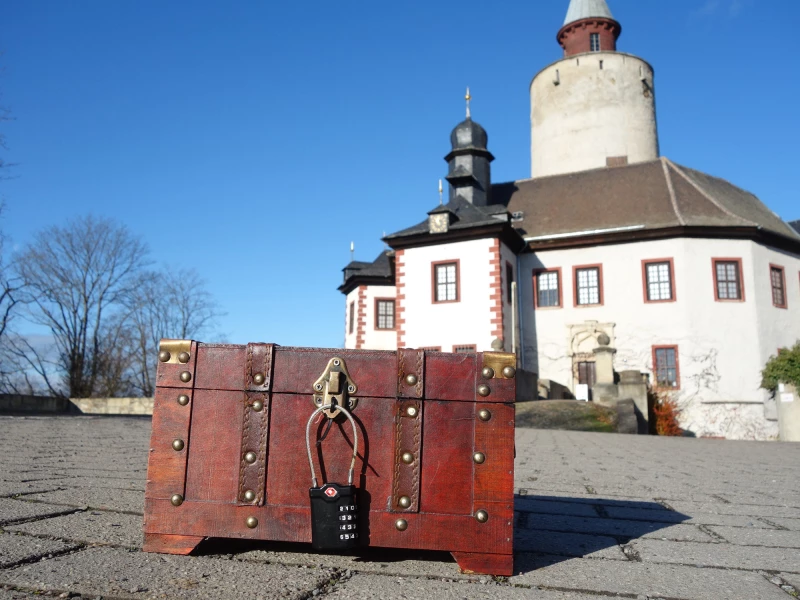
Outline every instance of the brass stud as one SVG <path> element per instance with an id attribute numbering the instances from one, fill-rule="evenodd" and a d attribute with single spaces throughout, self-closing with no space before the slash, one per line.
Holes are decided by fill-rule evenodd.
<path id="1" fill-rule="evenodd" d="M 189 362 L 190 356 L 188 352 L 181 352 L 178 356 L 178 361 L 183 364 L 185 364 Z"/>
<path id="2" fill-rule="evenodd" d="M 406 414 L 410 417 L 416 417 L 418 413 L 418 410 L 416 406 L 409 406 L 406 410 Z"/>
<path id="3" fill-rule="evenodd" d="M 403 508 L 409 508 L 411 505 L 411 499 L 407 496 L 401 496 L 398 501 L 399 506 Z"/>
<path id="4" fill-rule="evenodd" d="M 406 464 L 410 464 L 414 462 L 414 455 L 410 452 L 404 452 L 401 457 L 402 461 Z"/>
<path id="5" fill-rule="evenodd" d="M 485 397 L 489 395 L 491 390 L 490 390 L 489 386 L 485 384 L 482 384 L 477 387 L 477 392 L 480 396 Z"/>
<path id="6" fill-rule="evenodd" d="M 244 459 L 247 463 L 251 464 L 255 462 L 257 458 L 256 454 L 253 452 L 247 452 L 244 457 Z"/>
<path id="7" fill-rule="evenodd" d="M 251 529 L 257 528 L 258 524 L 258 519 L 254 517 L 251 516 L 246 519 L 246 526 Z"/>
<path id="8" fill-rule="evenodd" d="M 485 422 L 490 420 L 492 416 L 491 412 L 489 410 L 485 409 L 481 409 L 478 413 L 478 417 L 480 420 Z"/>
<path id="9" fill-rule="evenodd" d="M 483 378 L 487 379 L 491 379 L 493 378 L 495 373 L 493 368 L 487 366 L 482 369 L 482 374 Z"/>
<path id="10" fill-rule="evenodd" d="M 483 464 L 485 461 L 485 454 L 484 454 L 480 452 L 477 452 L 473 454 L 473 459 L 476 464 Z"/>
<path id="11" fill-rule="evenodd" d="M 257 373 L 253 375 L 253 382 L 257 385 L 263 385 L 265 380 L 265 375 L 261 373 Z"/>
<path id="12" fill-rule="evenodd" d="M 184 446 L 184 441 L 180 439 L 176 439 L 172 442 L 172 446 L 175 451 L 179 451 L 183 450 Z"/>
<path id="13" fill-rule="evenodd" d="M 178 404 L 182 406 L 186 406 L 189 402 L 189 396 L 187 395 L 180 395 L 177 400 Z"/>
<path id="14" fill-rule="evenodd" d="M 181 372 L 180 379 L 183 383 L 187 383 L 191 380 L 192 376 L 190 375 L 192 374 L 187 371 Z"/>
<path id="15" fill-rule="evenodd" d="M 170 501 L 173 506 L 179 506 L 183 503 L 184 499 L 182 495 L 178 494 L 174 494 L 173 496 L 172 494 Z"/>
<path id="16" fill-rule="evenodd" d="M 404 519 L 399 519 L 395 521 L 395 526 L 398 531 L 405 531 L 408 527 L 408 522 Z"/>
<path id="17" fill-rule="evenodd" d="M 417 376 L 413 374 L 410 374 L 406 375 L 405 380 L 406 384 L 410 386 L 413 386 L 417 384 L 418 380 Z"/>
<path id="18" fill-rule="evenodd" d="M 504 367 L 502 372 L 504 377 L 507 378 L 514 378 L 515 376 L 516 371 L 514 367 L 510 366 L 505 366 L 507 367 Z"/>
<path id="19" fill-rule="evenodd" d="M 262 401 L 258 400 L 257 400 L 253 402 L 252 407 L 254 411 L 259 412 L 263 409 L 264 406 Z"/>
<path id="20" fill-rule="evenodd" d="M 489 517 L 488 512 L 484 510 L 479 510 L 475 513 L 475 517 L 478 522 L 483 523 L 487 522 Z"/>
<path id="21" fill-rule="evenodd" d="M 250 490 L 246 490 L 243 495 L 244 500 L 248 502 L 250 502 L 254 501 L 256 496 L 255 495 L 254 491 Z"/>
<path id="22" fill-rule="evenodd" d="M 165 350 L 163 350 L 159 352 L 158 357 L 160 362 L 166 362 L 170 360 L 171 356 L 169 352 Z"/>

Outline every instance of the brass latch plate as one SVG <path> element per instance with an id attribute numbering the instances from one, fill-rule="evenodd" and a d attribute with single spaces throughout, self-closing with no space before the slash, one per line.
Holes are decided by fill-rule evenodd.
<path id="1" fill-rule="evenodd" d="M 313 403 L 318 407 L 330 404 L 344 406 L 348 411 L 353 411 L 357 404 L 357 399 L 352 395 L 358 392 L 358 387 L 349 375 L 344 359 L 337 357 L 333 357 L 329 361 L 323 373 L 313 384 Z M 340 411 L 336 408 L 324 410 L 327 418 L 334 418 Z"/>

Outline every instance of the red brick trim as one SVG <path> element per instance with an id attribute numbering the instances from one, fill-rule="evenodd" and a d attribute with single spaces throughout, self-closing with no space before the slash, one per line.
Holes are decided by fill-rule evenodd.
<path id="1" fill-rule="evenodd" d="M 404 294 L 405 283 L 404 279 L 405 275 L 405 271 L 404 250 L 400 249 L 395 251 L 395 270 L 396 302 L 395 306 L 396 314 L 395 328 L 397 336 L 397 349 L 404 348 L 406 331 L 404 315 L 405 307 L 405 292 Z"/>
<path id="2" fill-rule="evenodd" d="M 356 349 L 360 349 L 364 347 L 365 341 L 364 337 L 366 328 L 366 292 L 367 286 L 362 285 L 358 287 L 357 319 Z"/>
<path id="3" fill-rule="evenodd" d="M 557 40 L 564 50 L 565 58 L 577 54 L 591 52 L 590 33 L 598 33 L 600 37 L 600 52 L 616 52 L 616 42 L 621 32 L 621 25 L 614 20 L 602 17 L 591 17 L 566 24 L 557 34 Z"/>
<path id="4" fill-rule="evenodd" d="M 681 389 L 680 369 L 679 358 L 679 351 L 677 345 L 654 345 L 652 348 L 652 363 L 653 387 L 658 390 L 671 391 Z M 657 373 L 656 350 L 660 349 L 675 349 L 676 379 L 677 386 L 675 387 L 658 386 Z"/>
<path id="5" fill-rule="evenodd" d="M 392 297 L 376 297 L 374 300 L 374 326 L 375 330 L 382 331 L 394 331 L 397 327 L 397 323 L 396 298 Z M 395 308 L 394 313 L 392 317 L 393 324 L 394 326 L 390 328 L 382 328 L 378 326 L 379 320 L 379 314 L 378 303 L 382 301 L 387 301 L 392 302 Z"/>
<path id="6" fill-rule="evenodd" d="M 780 265 L 770 263 L 769 277 L 770 291 L 770 295 L 773 300 L 773 304 L 775 307 L 784 309 L 788 308 L 788 289 L 785 273 L 785 268 Z M 784 304 L 775 304 L 774 299 L 772 284 L 772 269 L 779 270 L 781 273 Z"/>
<path id="7" fill-rule="evenodd" d="M 490 254 L 490 293 L 489 297 L 490 303 L 490 319 L 491 335 L 495 338 L 499 338 L 504 339 L 503 302 L 503 291 L 501 254 L 500 250 L 501 246 L 499 238 L 493 239 L 489 250 Z"/>
<path id="8" fill-rule="evenodd" d="M 550 268 L 534 269 L 532 273 L 533 299 L 534 308 L 541 310 L 559 309 L 563 307 L 563 286 L 562 267 Z M 554 306 L 540 307 L 538 304 L 538 275 L 542 273 L 548 273 L 550 272 L 556 272 L 558 279 L 558 305 Z"/>
<path id="9" fill-rule="evenodd" d="M 712 257 L 712 278 L 714 293 L 714 299 L 718 302 L 745 302 L 745 287 L 744 285 L 742 259 L 740 258 L 728 257 Z M 717 271 L 716 268 L 718 262 L 730 262 L 737 263 L 740 298 L 738 299 L 720 299 L 718 293 Z"/>
<path id="10" fill-rule="evenodd" d="M 579 308 L 584 308 L 602 306 L 604 305 L 603 265 L 601 264 L 578 265 L 573 267 L 572 279 L 573 289 L 573 299 L 574 307 Z M 599 302 L 595 304 L 578 304 L 578 290 L 577 271 L 585 269 L 590 269 L 594 268 L 598 269 L 598 290 Z"/>
<path id="11" fill-rule="evenodd" d="M 460 259 L 453 259 L 434 262 L 431 263 L 431 302 L 434 304 L 438 304 L 457 303 L 461 301 L 461 295 L 460 286 L 461 282 L 460 269 Z M 456 270 L 456 300 L 437 300 L 436 297 L 436 266 L 455 264 Z"/>
<path id="12" fill-rule="evenodd" d="M 668 258 L 652 259 L 642 259 L 642 277 L 643 297 L 644 303 L 656 303 L 654 304 L 676 302 L 676 295 L 675 272 L 673 257 Z M 652 300 L 648 298 L 647 266 L 651 264 L 658 264 L 661 263 L 669 263 L 670 291 L 671 298 L 662 300 Z"/>

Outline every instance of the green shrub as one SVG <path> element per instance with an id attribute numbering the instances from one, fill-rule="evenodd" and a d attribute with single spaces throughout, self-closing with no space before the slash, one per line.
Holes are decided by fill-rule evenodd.
<path id="1" fill-rule="evenodd" d="M 779 383 L 789 383 L 800 389 L 800 340 L 790 349 L 780 349 L 776 355 L 770 357 L 762 371 L 762 380 L 761 387 L 773 392 L 777 389 Z"/>

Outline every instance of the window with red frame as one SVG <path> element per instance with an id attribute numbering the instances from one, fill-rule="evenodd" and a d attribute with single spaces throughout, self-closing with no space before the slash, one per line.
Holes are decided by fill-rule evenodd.
<path id="1" fill-rule="evenodd" d="M 670 388 L 675 389 L 679 388 L 679 375 L 677 347 L 673 346 L 669 347 L 655 347 L 653 351 L 654 357 L 654 376 L 657 388 Z"/>
<path id="2" fill-rule="evenodd" d="M 784 271 L 783 267 L 775 266 L 774 265 L 770 267 L 770 274 L 772 293 L 772 297 L 774 306 L 782 308 L 787 308 Z"/>
<path id="3" fill-rule="evenodd" d="M 729 261 L 719 260 L 714 263 L 715 282 L 717 295 L 718 300 L 741 300 L 743 296 L 742 291 L 740 265 L 738 261 Z"/>

